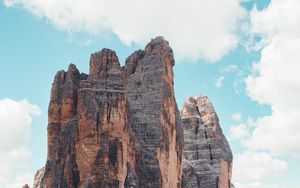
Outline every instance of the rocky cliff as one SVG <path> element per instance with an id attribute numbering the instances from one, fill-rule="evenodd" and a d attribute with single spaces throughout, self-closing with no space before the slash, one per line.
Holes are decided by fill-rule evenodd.
<path id="1" fill-rule="evenodd" d="M 211 103 L 207 97 L 202 95 L 199 95 L 194 97 L 190 97 L 184 102 L 182 111 L 181 112 L 181 120 L 184 131 L 184 140 L 183 163 L 182 183 L 182 187 L 187 188 L 198 188 L 202 187 L 207 188 L 231 188 L 232 153 L 229 145 L 220 127 L 218 117 Z"/>
<path id="2" fill-rule="evenodd" d="M 144 49 L 136 51 L 126 59 L 125 66 L 121 66 L 115 52 L 109 49 L 104 49 L 91 55 L 89 74 L 80 73 L 72 63 L 66 72 L 62 70 L 56 73 L 52 87 L 48 113 L 48 154 L 45 168 L 38 171 L 35 177 L 35 188 L 140 188 L 174 188 L 179 187 L 228 188 L 230 183 L 232 155 L 228 144 L 218 123 L 218 118 L 212 106 L 206 97 L 191 97 L 185 102 L 181 115 L 177 107 L 174 94 L 173 72 L 174 60 L 173 53 L 168 43 L 161 37 L 156 37 Z"/>
<path id="3" fill-rule="evenodd" d="M 181 178 L 183 135 L 179 113 L 174 96 L 173 71 L 174 62 L 172 50 L 162 36 L 152 40 L 144 49 L 135 52 L 127 58 L 125 66 L 121 67 L 115 52 L 108 49 L 104 49 L 91 55 L 89 75 L 82 73 L 80 74 L 75 65 L 71 64 L 66 72 L 62 70 L 56 74 L 52 87 L 48 115 L 48 155 L 44 174 L 41 180 L 41 187 L 61 188 L 66 187 L 86 187 L 90 188 L 103 187 L 180 187 Z"/>
<path id="4" fill-rule="evenodd" d="M 37 171 L 34 177 L 34 179 L 33 188 L 39 188 L 43 187 L 41 185 L 41 181 L 44 175 L 45 167 L 43 167 Z"/>

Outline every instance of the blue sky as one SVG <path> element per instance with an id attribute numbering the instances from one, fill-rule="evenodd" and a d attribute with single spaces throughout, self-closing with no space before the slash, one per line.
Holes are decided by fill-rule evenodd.
<path id="1" fill-rule="evenodd" d="M 167 22 L 156 23 L 156 18 L 141 14 L 141 20 L 152 26 L 152 30 L 145 31 L 133 24 L 106 13 L 102 15 L 112 18 L 108 23 L 93 15 L 95 10 L 91 9 L 90 16 L 84 16 L 75 11 L 65 15 L 64 11 L 56 13 L 52 5 L 37 1 L 8 0 L 0 2 L 0 122 L 4 132 L 3 144 L 11 139 L 13 143 L 18 143 L 18 151 L 0 144 L 0 152 L 5 155 L 0 160 L 0 164 L 6 167 L 0 173 L 0 187 L 15 187 L 32 181 L 31 177 L 37 169 L 45 165 L 47 141 L 47 112 L 51 86 L 55 74 L 58 70 L 65 69 L 73 62 L 81 72 L 88 73 L 89 55 L 104 48 L 110 48 L 116 51 L 123 66 L 127 56 L 137 49 L 141 49 L 152 37 L 163 34 L 174 48 L 176 63 L 174 68 L 175 78 L 175 92 L 178 105 L 181 109 L 183 99 L 201 93 L 207 95 L 212 102 L 219 117 L 222 128 L 231 145 L 235 157 L 234 164 L 233 178 L 238 188 L 276 188 L 300 188 L 300 182 L 298 178 L 300 166 L 298 162 L 300 154 L 299 142 L 300 130 L 296 124 L 300 110 L 291 100 L 296 102 L 299 95 L 299 84 L 294 76 L 299 70 L 299 56 L 296 52 L 300 50 L 298 41 L 300 37 L 294 30 L 299 31 L 299 27 L 294 26 L 300 23 L 297 0 L 280 1 L 250 0 L 245 1 L 229 0 L 220 13 L 215 13 L 218 4 L 207 6 L 207 15 L 198 20 L 197 14 L 190 15 L 193 20 L 185 26 L 189 31 L 180 28 L 176 32 L 167 28 L 179 27 L 170 23 L 169 27 L 159 27 Z M 9 115 L 11 119 L 23 118 L 27 121 L 21 122 L 3 118 L 6 109 L 13 109 Z M 78 10 L 67 3 L 60 5 L 72 10 Z M 173 13 L 169 11 L 171 23 L 181 20 L 173 20 Z M 295 93 L 287 99 L 279 100 L 285 97 L 286 93 Z M 287 18 L 287 23 L 279 19 L 275 15 Z M 223 12 L 226 16 L 225 20 L 217 16 Z M 25 160 L 13 159 L 12 155 L 17 155 Z M 127 17 L 128 12 L 121 12 L 125 19 L 133 17 Z M 287 77 L 278 75 L 281 71 L 286 72 Z M 191 1 L 197 5 L 201 5 L 202 1 Z M 216 16 L 216 20 L 209 20 L 210 16 Z M 196 34 L 192 36 L 180 35 L 193 33 Z M 140 19 L 131 22 L 140 24 Z M 120 26 L 124 23 L 132 27 Z M 213 30 L 220 30 L 220 32 L 209 32 Z M 289 104 L 293 104 L 282 112 Z M 197 23 L 202 26 L 197 29 Z M 20 134 L 20 137 L 10 136 Z M 24 140 L 17 140 L 22 136 Z M 290 12 L 290 7 L 295 7 Z M 282 28 L 277 25 L 287 26 Z M 284 116 L 279 114 L 289 113 Z"/>

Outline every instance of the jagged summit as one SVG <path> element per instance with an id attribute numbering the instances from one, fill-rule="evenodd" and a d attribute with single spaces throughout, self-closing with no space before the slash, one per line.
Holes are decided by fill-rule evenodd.
<path id="1" fill-rule="evenodd" d="M 182 186 L 191 188 L 194 187 L 217 188 L 231 188 L 232 153 L 229 145 L 225 137 L 219 124 L 219 120 L 212 104 L 207 96 L 201 94 L 193 97 L 190 97 L 184 101 L 182 110 L 181 111 L 181 120 L 184 131 L 183 169 L 182 180 Z"/>
<path id="2" fill-rule="evenodd" d="M 151 39 L 151 41 L 146 45 L 145 49 L 146 51 L 155 49 L 156 48 L 160 49 L 161 48 L 170 48 L 169 44 L 170 43 L 163 38 L 165 37 L 159 36 L 153 39 Z"/>
<path id="3" fill-rule="evenodd" d="M 206 115 L 211 114 L 209 115 L 214 116 L 210 118 L 212 119 L 216 119 L 218 122 L 218 118 L 216 114 L 213 106 L 208 97 L 202 94 L 198 94 L 198 95 L 190 97 L 183 102 L 183 107 L 181 111 L 181 115 L 182 117 L 197 116 Z"/>
<path id="4" fill-rule="evenodd" d="M 48 154 L 44 174 L 39 185 L 47 187 L 128 187 L 180 187 L 183 138 L 182 128 L 180 124 L 180 114 L 174 97 L 173 74 L 172 67 L 174 63 L 171 49 L 163 38 L 154 38 L 144 50 L 137 51 L 127 58 L 125 67 L 121 68 L 116 53 L 109 49 L 104 49 L 91 55 L 89 75 L 79 73 L 75 65 L 71 64 L 67 72 L 63 71 L 58 72 L 54 80 L 51 92 L 51 99 L 49 105 L 48 138 Z"/>
<path id="5" fill-rule="evenodd" d="M 89 79 L 99 79 L 107 77 L 108 72 L 113 71 L 120 71 L 121 67 L 120 66 L 119 60 L 115 52 L 115 51 L 105 48 L 100 51 L 92 54 L 90 58 L 90 64 L 89 75 Z"/>
<path id="6" fill-rule="evenodd" d="M 47 161 L 44 169 L 39 170 L 36 176 L 34 187 L 51 188 L 143 188 L 173 188 L 177 187 L 192 188 L 196 187 L 215 188 L 228 188 L 230 181 L 232 155 L 228 144 L 219 125 L 218 118 L 208 98 L 202 95 L 191 97 L 185 102 L 180 116 L 174 94 L 174 76 L 172 67 L 175 63 L 172 50 L 166 40 L 162 37 L 156 37 L 147 44 L 144 50 L 137 50 L 126 59 L 125 66 L 121 67 L 115 51 L 105 48 L 98 52 L 91 54 L 89 74 L 80 73 L 74 64 L 70 64 L 67 71 L 62 70 L 56 73 L 52 86 L 48 114 L 48 146 Z"/>

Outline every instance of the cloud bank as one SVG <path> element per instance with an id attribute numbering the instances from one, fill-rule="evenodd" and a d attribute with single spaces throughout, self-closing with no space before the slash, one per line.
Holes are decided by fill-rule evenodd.
<path id="1" fill-rule="evenodd" d="M 11 187 L 22 187 L 23 183 L 32 183 L 33 175 L 23 174 L 17 176 L 13 173 L 17 170 L 26 167 L 30 161 L 31 157 L 31 153 L 27 145 L 30 135 L 31 131 L 32 115 L 36 115 L 40 114 L 40 110 L 38 106 L 32 104 L 25 100 L 15 101 L 7 98 L 0 100 L 0 128 L 1 132 L 0 143 L 0 167 L 0 187 L 10 188 Z"/>
<path id="2" fill-rule="evenodd" d="M 287 170 L 287 163 L 284 161 L 274 158 L 270 155 L 268 153 L 262 152 L 252 152 L 249 151 L 239 154 L 235 157 L 234 170 L 234 180 L 239 181 L 258 181 L 258 182 L 266 178 L 271 177 L 278 177 L 279 175 Z"/>
<path id="3" fill-rule="evenodd" d="M 129 0 L 125 1 L 111 0 L 88 0 L 84 1 L 76 0 L 4 0 L 6 7 L 21 7 L 38 16 L 47 19 L 58 28 L 66 31 L 75 32 L 83 32 L 91 34 L 104 34 L 111 31 L 125 44 L 138 43 L 144 45 L 149 39 L 159 35 L 164 36 L 171 44 L 174 50 L 175 54 L 178 58 L 186 58 L 191 60 L 204 59 L 214 62 L 219 60 L 237 45 L 238 39 L 237 31 L 240 21 L 246 16 L 246 12 L 240 4 L 239 0 L 225 0 L 221 1 L 217 0 L 191 0 L 187 2 L 182 0 Z"/>
<path id="4" fill-rule="evenodd" d="M 288 0 L 284 1 L 278 0 L 273 0 L 267 8 L 261 11 L 253 10 L 251 14 L 252 30 L 253 34 L 263 37 L 262 39 L 264 47 L 261 53 L 261 58 L 259 62 L 253 64 L 253 72 L 246 80 L 246 90 L 251 99 L 260 103 L 270 105 L 272 109 L 272 115 L 261 117 L 256 122 L 256 127 L 248 141 L 246 142 L 246 146 L 252 149 L 266 149 L 277 155 L 280 154 L 291 154 L 300 156 L 300 127 L 298 126 L 300 121 L 300 99 L 299 101 L 300 91 L 299 73 L 300 71 L 300 55 L 299 51 L 300 47 L 300 1 L 296 0 Z"/>
<path id="5" fill-rule="evenodd" d="M 253 63 L 252 72 L 245 80 L 246 86 L 246 91 L 249 97 L 260 104 L 266 104 L 270 106 L 272 111 L 270 115 L 263 116 L 252 122 L 253 126 L 247 124 L 245 128 L 252 129 L 250 135 L 243 139 L 242 142 L 246 150 L 236 156 L 235 163 L 234 178 L 238 183 L 236 185 L 240 188 L 268 188 L 283 187 L 275 184 L 271 185 L 266 185 L 265 180 L 269 178 L 274 178 L 287 171 L 287 162 L 275 157 L 291 155 L 300 157 L 300 129 L 299 125 L 300 119 L 300 102 L 299 98 L 300 94 L 300 84 L 299 80 L 300 64 L 300 56 L 299 52 L 300 46 L 300 1 L 296 0 L 272 0 L 267 8 L 261 10 L 253 9 L 250 14 L 250 36 L 260 39 L 254 42 L 252 48 L 261 52 L 261 59 L 257 62 Z M 231 131 L 234 133 L 241 131 L 236 127 Z"/>

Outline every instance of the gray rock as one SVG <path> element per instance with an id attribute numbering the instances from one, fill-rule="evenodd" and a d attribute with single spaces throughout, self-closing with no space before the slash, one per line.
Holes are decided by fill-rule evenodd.
<path id="1" fill-rule="evenodd" d="M 46 167 L 43 167 L 37 171 L 34 177 L 33 188 L 42 188 L 41 183 L 42 177 L 44 176 L 45 168 Z"/>
<path id="2" fill-rule="evenodd" d="M 199 95 L 194 97 L 189 97 L 184 103 L 181 113 L 181 120 L 184 131 L 184 141 L 183 164 L 182 187 L 191 188 L 201 187 L 210 188 L 230 188 L 231 180 L 231 173 L 232 155 L 230 147 L 225 137 L 222 132 L 217 115 L 212 105 L 207 97 L 202 95 Z"/>

